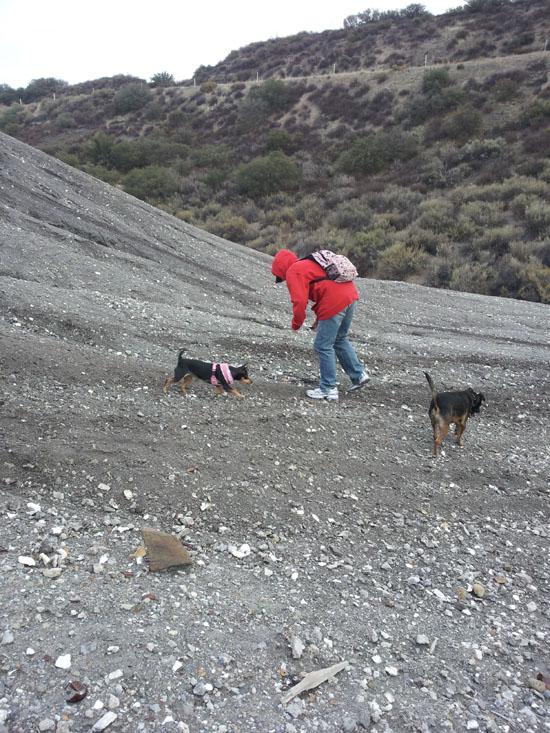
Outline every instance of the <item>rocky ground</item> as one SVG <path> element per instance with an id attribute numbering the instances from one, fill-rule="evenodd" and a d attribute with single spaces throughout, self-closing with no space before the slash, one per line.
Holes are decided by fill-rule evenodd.
<path id="1" fill-rule="evenodd" d="M 274 286 L 268 257 L 201 232 L 0 133 L 0 230 L 2 483 L 0 489 L 0 731 L 188 731 L 198 733 L 349 731 L 550 731 L 549 407 L 550 345 L 548 306 L 431 289 L 394 282 L 358 281 L 361 301 L 351 337 L 373 376 L 370 386 L 333 404 L 308 402 L 303 391 L 317 379 L 311 331 L 291 332 L 286 286 Z M 426 369 L 441 390 L 471 386 L 488 397 L 480 416 L 469 421 L 462 449 L 448 435 L 439 458 L 433 458 Z M 242 387 L 242 401 L 194 381 L 185 397 L 176 388 L 160 391 L 181 347 L 196 359 L 249 362 L 253 385 Z M 147 559 L 133 557 L 147 526 L 177 535 L 192 554 L 190 567 L 151 573 Z M 346 661 L 337 676 L 284 702 L 286 692 L 307 674 Z"/>

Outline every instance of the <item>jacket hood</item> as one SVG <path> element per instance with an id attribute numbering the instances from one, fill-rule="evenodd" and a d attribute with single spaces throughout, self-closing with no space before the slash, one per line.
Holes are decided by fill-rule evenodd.
<path id="1" fill-rule="evenodd" d="M 276 254 L 273 260 L 271 271 L 276 278 L 276 282 L 280 282 L 286 280 L 286 275 L 288 270 L 299 258 L 291 251 L 283 249 Z"/>

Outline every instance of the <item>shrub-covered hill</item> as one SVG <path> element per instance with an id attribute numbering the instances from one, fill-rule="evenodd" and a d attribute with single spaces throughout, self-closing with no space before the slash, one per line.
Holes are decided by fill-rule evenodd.
<path id="1" fill-rule="evenodd" d="M 198 84 L 174 83 L 170 74 L 158 74 L 151 82 L 119 76 L 72 87 L 62 85 L 48 98 L 0 107 L 0 129 L 210 232 L 268 253 L 287 246 L 300 254 L 322 245 L 351 255 L 363 276 L 411 281 L 441 287 L 550 303 L 550 51 L 545 51 L 541 33 L 550 12 L 547 2 L 519 2 L 500 6 L 500 10 L 380 20 L 321 34 L 306 34 L 252 45 L 233 53 L 213 69 L 197 71 Z M 347 72 L 334 60 L 330 69 L 299 64 L 299 42 L 330 44 L 336 54 L 361 34 L 372 34 L 380 48 L 394 49 L 370 62 L 362 58 Z M 484 49 L 465 51 L 473 36 L 487 39 Z M 291 77 L 287 67 L 268 64 L 282 59 L 307 76 Z M 434 45 L 452 32 L 458 44 Z M 252 56 L 268 65 L 246 65 L 245 59 Z M 311 48 L 307 56 L 319 60 L 321 51 Z M 244 82 L 244 67 L 255 80 Z"/>

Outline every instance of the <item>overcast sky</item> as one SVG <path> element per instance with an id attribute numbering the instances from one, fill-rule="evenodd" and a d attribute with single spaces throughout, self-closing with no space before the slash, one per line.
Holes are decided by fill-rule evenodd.
<path id="1" fill-rule="evenodd" d="M 367 9 L 392 10 L 407 7 L 413 0 L 375 0 L 371 3 L 352 0 L 276 0 L 269 2 L 258 0 L 122 0 L 0 0 L 0 82 L 14 88 L 26 87 L 31 80 L 44 77 L 62 79 L 71 84 L 119 74 L 129 74 L 149 80 L 156 72 L 170 72 L 177 81 L 191 78 L 200 65 L 213 65 L 222 60 L 232 51 L 251 43 L 295 34 L 302 31 L 319 32 L 325 30 L 342 28 L 344 19 Z M 446 9 L 463 5 L 463 1 L 427 0 L 422 4 L 435 15 L 443 13 Z"/>

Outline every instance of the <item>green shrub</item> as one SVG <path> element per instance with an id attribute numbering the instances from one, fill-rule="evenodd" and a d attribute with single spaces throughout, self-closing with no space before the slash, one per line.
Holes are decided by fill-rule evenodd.
<path id="1" fill-rule="evenodd" d="M 489 294 L 491 289 L 488 279 L 488 274 L 487 267 L 480 263 L 464 263 L 453 268 L 449 284 L 449 289 L 464 292 L 475 292 L 483 294 Z"/>
<path id="2" fill-rule="evenodd" d="M 359 138 L 340 156 L 337 165 L 340 170 L 353 175 L 359 174 L 366 175 L 377 173 L 390 164 L 397 161 L 407 161 L 417 153 L 418 141 L 415 135 L 397 130 L 389 132 L 381 132 L 365 138 Z"/>
<path id="3" fill-rule="evenodd" d="M 269 151 L 281 150 L 286 153 L 291 152 L 294 147 L 293 139 L 285 130 L 277 130 L 272 132 L 267 136 L 266 147 Z"/>
<path id="4" fill-rule="evenodd" d="M 175 85 L 175 80 L 173 75 L 167 72 L 160 72 L 153 75 L 151 79 L 151 85 L 154 87 L 167 87 Z"/>
<path id="5" fill-rule="evenodd" d="M 519 83 L 513 79 L 509 78 L 501 78 L 496 80 L 492 87 L 491 92 L 494 99 L 498 102 L 509 102 L 517 97 L 520 87 Z"/>
<path id="6" fill-rule="evenodd" d="M 136 111 L 144 107 L 152 98 L 152 93 L 149 87 L 145 84 L 136 83 L 132 83 L 124 86 L 116 93 L 113 99 L 114 109 L 116 114 L 124 114 L 132 111 Z"/>
<path id="7" fill-rule="evenodd" d="M 276 151 L 270 155 L 254 159 L 249 163 L 240 165 L 237 171 L 236 178 L 237 187 L 240 192 L 253 198 L 267 195 L 279 191 L 292 190 L 297 188 L 301 179 L 300 169 L 293 160 L 280 151 Z"/>
<path id="8" fill-rule="evenodd" d="M 465 140 L 474 136 L 480 130 L 482 123 L 482 113 L 473 106 L 469 104 L 449 115 L 443 122 L 443 128 L 447 136 L 455 140 Z"/>
<path id="9" fill-rule="evenodd" d="M 477 238 L 476 242 L 480 249 L 485 249 L 489 250 L 494 254 L 502 255 L 509 249 L 509 245 L 519 234 L 517 227 L 508 224 L 507 226 L 495 227 L 483 229 Z"/>
<path id="10" fill-rule="evenodd" d="M 227 218 L 220 216 L 215 219 L 207 221 L 206 225 L 209 231 L 228 240 L 240 243 L 245 243 L 249 238 L 249 228 L 248 224 L 244 218 L 237 216 L 228 216 Z"/>
<path id="11" fill-rule="evenodd" d="M 204 82 L 200 85 L 200 91 L 204 93 L 211 93 L 215 91 L 217 87 L 217 83 L 213 80 L 209 80 Z"/>
<path id="12" fill-rule="evenodd" d="M 385 246 L 386 240 L 386 234 L 381 230 L 374 230 L 367 232 L 360 232 L 354 235 L 346 244 L 343 253 L 350 258 L 357 268 L 360 276 L 364 276 L 373 270 L 378 258 L 378 252 Z"/>
<path id="13" fill-rule="evenodd" d="M 223 144 L 218 145 L 214 144 L 207 144 L 202 147 L 192 152 L 190 157 L 192 165 L 199 168 L 206 168 L 221 167 L 229 165 L 231 161 L 232 153 L 230 149 L 227 145 Z"/>
<path id="14" fill-rule="evenodd" d="M 351 199 L 339 205 L 334 213 L 330 217 L 330 221 L 339 229 L 346 229 L 358 231 L 364 230 L 368 228 L 372 220 L 372 212 L 360 199 Z"/>
<path id="15" fill-rule="evenodd" d="M 429 199 L 420 203 L 419 209 L 420 215 L 418 221 L 419 226 L 424 229 L 433 231 L 438 234 L 449 231 L 453 224 L 454 218 L 453 205 L 448 201 L 444 199 Z"/>
<path id="16" fill-rule="evenodd" d="M 525 210 L 525 217 L 527 226 L 531 234 L 538 237 L 550 236 L 550 204 L 539 200 L 528 204 Z"/>
<path id="17" fill-rule="evenodd" d="M 111 155 L 115 142 L 114 137 L 107 135 L 102 131 L 98 131 L 83 147 L 83 153 L 85 160 L 97 165 L 103 166 L 107 168 L 112 168 L 112 163 Z"/>
<path id="18" fill-rule="evenodd" d="M 55 127 L 60 130 L 64 129 L 73 128 L 77 126 L 77 122 L 72 114 L 65 112 L 58 115 L 54 122 Z"/>
<path id="19" fill-rule="evenodd" d="M 377 264 L 377 274 L 382 279 L 386 279 L 401 280 L 419 270 L 425 263 L 426 259 L 424 254 L 412 249 L 401 242 L 396 242 L 379 253 Z"/>
<path id="20" fill-rule="evenodd" d="M 19 104 L 12 104 L 0 117 L 0 129 L 4 131 L 7 135 L 15 136 L 19 130 L 24 116 L 23 109 Z"/>
<path id="21" fill-rule="evenodd" d="M 550 303 L 550 268 L 535 262 L 530 262 L 519 271 L 519 280 L 520 282 L 517 296 L 522 299 L 548 304 Z"/>
<path id="22" fill-rule="evenodd" d="M 538 127 L 547 124 L 550 119 L 550 100 L 545 100 L 538 98 L 534 102 L 528 109 L 527 114 L 531 125 Z"/>
<path id="23" fill-rule="evenodd" d="M 427 95 L 432 95 L 440 92 L 444 87 L 448 87 L 451 83 L 451 78 L 448 69 L 442 67 L 425 71 L 422 80 L 422 92 Z"/>
<path id="24" fill-rule="evenodd" d="M 178 180 L 175 174 L 171 170 L 157 166 L 148 166 L 144 168 L 132 170 L 123 178 L 123 189 L 128 193 L 140 199 L 151 202 L 160 202 L 164 201 L 178 189 Z"/>
<path id="25" fill-rule="evenodd" d="M 207 174 L 204 179 L 205 185 L 210 189 L 214 191 L 218 191 L 222 188 L 225 181 L 227 177 L 227 171 L 219 169 L 211 169 Z"/>
<path id="26" fill-rule="evenodd" d="M 495 227 L 500 223 L 503 217 L 503 206 L 501 202 L 470 201 L 464 204 L 460 210 L 460 214 L 474 223 L 476 227 L 481 228 Z"/>

